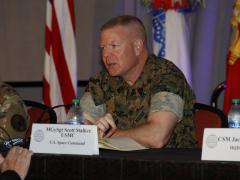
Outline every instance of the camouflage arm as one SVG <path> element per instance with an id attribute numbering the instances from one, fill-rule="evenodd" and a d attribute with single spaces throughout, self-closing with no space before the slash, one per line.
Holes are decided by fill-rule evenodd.
<path id="1" fill-rule="evenodd" d="M 25 134 L 27 129 L 29 125 L 29 117 L 27 111 L 27 110 L 22 99 L 16 91 L 16 90 L 7 84 L 1 83 L 0 86 L 0 115 L 0 128 L 1 126 L 0 138 L 1 140 L 6 138 L 10 138 L 8 136 L 12 138 L 19 137 L 25 137 Z M 2 131 L 5 130 L 4 132 Z"/>
<path id="2" fill-rule="evenodd" d="M 95 119 L 104 115 L 106 111 L 106 106 L 107 105 L 103 104 L 96 106 L 90 93 L 89 92 L 85 92 L 81 99 L 80 103 L 81 105 L 81 107 L 84 113 L 83 112 L 84 118 L 85 118 L 91 121 L 94 121 Z"/>
<path id="3" fill-rule="evenodd" d="M 156 112 L 159 111 L 169 111 L 174 113 L 178 118 L 178 122 L 182 119 L 183 113 L 184 102 L 182 98 L 179 96 L 175 94 L 168 92 L 160 92 L 155 94 L 154 94 L 151 99 L 150 113 Z"/>

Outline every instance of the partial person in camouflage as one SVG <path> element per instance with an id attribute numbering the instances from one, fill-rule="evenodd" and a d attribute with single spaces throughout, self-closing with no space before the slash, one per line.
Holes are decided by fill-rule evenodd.
<path id="1" fill-rule="evenodd" d="M 24 138 L 29 124 L 29 118 L 24 104 L 23 101 L 19 95 L 14 88 L 5 83 L 4 83 L 0 81 L 0 142 L 10 138 L 18 138 L 16 137 Z"/>
<path id="2" fill-rule="evenodd" d="M 100 44 L 103 62 L 106 69 L 90 79 L 84 94 L 81 99 L 81 106 L 84 112 L 84 118 L 86 122 L 90 122 L 97 125 L 100 138 L 115 136 L 130 137 L 147 147 L 158 148 L 166 147 L 177 148 L 188 148 L 195 147 L 196 142 L 195 137 L 195 127 L 193 119 L 193 106 L 195 102 L 195 96 L 187 82 L 182 72 L 171 62 L 165 59 L 157 57 L 148 53 L 146 42 L 146 33 L 142 22 L 137 17 L 125 15 L 113 18 L 101 27 Z"/>

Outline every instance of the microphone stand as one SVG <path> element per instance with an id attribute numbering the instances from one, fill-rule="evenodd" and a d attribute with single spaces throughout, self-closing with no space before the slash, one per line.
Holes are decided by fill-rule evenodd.
<path id="1" fill-rule="evenodd" d="M 57 105 L 46 109 L 42 111 L 42 112 L 39 117 L 36 121 L 36 123 L 41 123 L 44 115 L 46 115 L 44 114 L 52 110 L 62 107 L 66 107 L 68 110 L 70 108 L 71 104 L 65 104 L 67 105 L 64 104 L 60 104 L 62 105 Z"/>

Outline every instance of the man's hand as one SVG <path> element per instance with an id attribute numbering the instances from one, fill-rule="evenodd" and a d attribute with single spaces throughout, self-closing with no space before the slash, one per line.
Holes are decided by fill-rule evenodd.
<path id="1" fill-rule="evenodd" d="M 3 162 L 2 161 L 1 168 L 1 172 L 3 172 L 8 170 L 12 170 L 16 172 L 20 177 L 22 179 L 24 179 L 26 177 L 30 164 L 32 153 L 32 152 L 27 149 L 20 147 L 16 147 L 16 146 L 11 148 Z"/>
<path id="2" fill-rule="evenodd" d="M 110 137 L 112 136 L 117 129 L 116 125 L 111 114 L 107 113 L 106 115 L 100 118 L 96 121 L 95 125 L 97 125 L 98 129 L 99 138 Z"/>

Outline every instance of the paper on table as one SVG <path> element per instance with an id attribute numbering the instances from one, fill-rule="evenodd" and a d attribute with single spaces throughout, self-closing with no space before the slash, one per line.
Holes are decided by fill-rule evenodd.
<path id="1" fill-rule="evenodd" d="M 134 140 L 130 138 L 124 137 L 113 137 L 109 138 L 99 139 L 98 145 L 99 143 L 99 148 L 115 150 L 122 151 L 132 151 L 137 150 L 148 149 L 142 145 L 138 143 Z"/>

